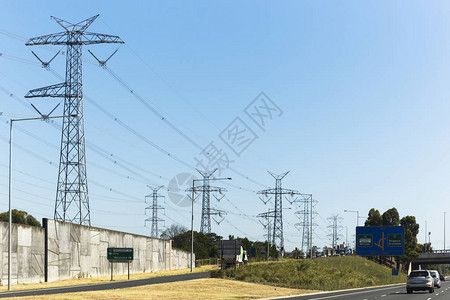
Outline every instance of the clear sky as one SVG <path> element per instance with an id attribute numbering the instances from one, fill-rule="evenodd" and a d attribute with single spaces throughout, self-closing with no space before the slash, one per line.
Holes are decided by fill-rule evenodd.
<path id="1" fill-rule="evenodd" d="M 342 216 L 342 240 L 352 242 L 356 220 L 356 213 L 344 213 L 345 209 L 358 211 L 364 217 L 372 207 L 383 211 L 396 206 L 401 216 L 414 215 L 420 225 L 419 242 L 424 243 L 426 222 L 434 249 L 444 248 L 444 216 L 450 196 L 449 90 L 450 4 L 444 1 L 93 1 L 3 1 L 0 13 L 0 142 L 0 211 L 8 209 L 8 157 L 9 119 L 37 116 L 24 96 L 28 90 L 61 82 L 65 69 L 65 56 L 58 55 L 47 70 L 41 67 L 32 50 L 44 61 L 50 60 L 60 48 L 56 46 L 28 47 L 24 45 L 28 38 L 58 32 L 63 29 L 49 17 L 54 16 L 75 23 L 100 13 L 88 31 L 119 35 L 126 45 L 97 45 L 84 47 L 83 74 L 87 168 L 92 225 L 148 235 L 151 229 L 145 226 L 145 196 L 152 192 L 147 186 L 165 185 L 159 192 L 167 197 L 159 203 L 166 210 L 160 214 L 166 225 L 180 224 L 190 228 L 190 207 L 180 206 L 167 190 L 172 178 L 183 173 L 191 174 L 201 151 L 212 143 L 233 162 L 219 174 L 234 180 L 214 183 L 227 189 L 226 197 L 219 202 L 212 197 L 210 206 L 229 212 L 219 225 L 212 220 L 212 231 L 224 236 L 232 235 L 263 240 L 265 232 L 255 215 L 273 208 L 273 201 L 265 205 L 254 191 L 274 187 L 275 181 L 266 171 L 278 174 L 290 171 L 282 182 L 283 187 L 313 194 L 317 201 L 313 244 L 320 247 L 331 244 L 328 218 L 334 215 Z M 39 219 L 53 217 L 60 144 L 60 122 L 49 123 L 33 121 L 16 123 L 14 134 L 13 207 L 29 212 Z M 294 225 L 300 221 L 296 216 L 297 207 L 284 199 L 283 210 L 286 249 L 301 247 L 301 235 Z M 248 114 L 263 91 L 277 109 L 261 128 Z M 30 102 L 44 112 L 50 111 L 62 99 L 37 97 Z M 247 136 L 231 141 L 227 131 L 236 125 L 246 129 Z M 107 63 L 110 72 L 99 67 L 87 50 L 103 61 L 119 47 L 118 51 Z M 201 206 L 195 203 L 195 229 L 199 231 Z M 62 114 L 62 104 L 53 114 Z"/>

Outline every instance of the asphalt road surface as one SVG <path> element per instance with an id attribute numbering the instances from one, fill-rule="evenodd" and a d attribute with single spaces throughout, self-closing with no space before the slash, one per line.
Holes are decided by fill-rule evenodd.
<path id="1" fill-rule="evenodd" d="M 440 289 L 435 288 L 434 294 L 427 291 L 415 291 L 411 294 L 406 294 L 406 284 L 374 288 L 361 289 L 324 293 L 320 293 L 312 295 L 294 296 L 283 298 L 276 298 L 279 299 L 287 299 L 292 300 L 296 299 L 301 300 L 326 300 L 330 299 L 335 300 L 375 300 L 373 299 L 391 300 L 450 300 L 450 281 L 443 281 Z"/>
<path id="2" fill-rule="evenodd" d="M 78 292 L 95 291 L 126 288 L 152 284 L 165 283 L 190 280 L 210 277 L 210 272 L 200 272 L 198 273 L 191 273 L 179 275 L 167 276 L 125 281 L 112 282 L 108 283 L 94 284 L 78 286 L 72 286 L 44 289 L 28 290 L 5 292 L 0 292 L 0 298 L 11 297 L 22 297 L 29 296 L 46 295 Z"/>

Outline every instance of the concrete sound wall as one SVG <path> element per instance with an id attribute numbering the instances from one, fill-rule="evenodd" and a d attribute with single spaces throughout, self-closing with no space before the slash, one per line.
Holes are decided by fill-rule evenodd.
<path id="1" fill-rule="evenodd" d="M 45 263 L 45 252 L 44 241 L 45 231 L 43 228 L 17 224 L 13 224 L 12 228 L 11 267 L 12 265 L 11 280 L 12 284 L 34 282 L 42 282 L 46 279 L 44 277 Z M 0 222 L 1 243 L 0 247 L 2 254 L 0 257 L 2 269 L 1 272 L 1 284 L 3 285 L 8 284 L 8 245 L 9 227 L 7 222 Z"/>
<path id="2" fill-rule="evenodd" d="M 109 275 L 111 266 L 107 259 L 107 247 L 134 248 L 134 259 L 130 264 L 130 274 L 185 268 L 190 268 L 190 253 L 179 249 L 172 249 L 170 241 L 139 235 L 57 221 L 48 219 L 43 219 L 43 228 L 34 227 L 25 225 L 13 224 L 12 231 L 12 284 L 61 280 L 70 278 Z M 2 254 L 1 258 L 2 273 L 1 284 L 7 284 L 8 272 L 7 264 L 8 260 L 8 223 L 0 222 Z M 115 274 L 127 274 L 127 263 L 114 263 L 113 269 Z"/>

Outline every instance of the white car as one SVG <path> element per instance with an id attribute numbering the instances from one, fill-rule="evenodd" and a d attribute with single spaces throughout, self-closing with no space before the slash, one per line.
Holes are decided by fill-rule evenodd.
<path id="1" fill-rule="evenodd" d="M 410 294 L 415 290 L 428 290 L 430 294 L 434 292 L 434 280 L 429 271 L 427 270 L 413 270 L 415 271 L 411 271 L 411 272 L 407 278 L 407 282 L 406 289 L 408 294 Z"/>
<path id="2" fill-rule="evenodd" d="M 429 270 L 430 273 L 434 280 L 434 285 L 436 288 L 440 288 L 441 286 L 440 275 L 438 271 L 436 270 Z"/>

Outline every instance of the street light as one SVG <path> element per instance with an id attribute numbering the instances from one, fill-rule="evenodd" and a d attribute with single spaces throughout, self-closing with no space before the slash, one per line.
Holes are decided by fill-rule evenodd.
<path id="1" fill-rule="evenodd" d="M 348 210 L 344 210 L 344 212 L 352 212 L 357 214 L 357 226 L 359 226 L 359 219 L 360 219 L 359 215 L 359 211 Z"/>
<path id="2" fill-rule="evenodd" d="M 227 178 L 209 178 L 197 179 L 193 179 L 192 186 L 192 193 L 191 202 L 192 206 L 191 207 L 191 245 L 190 264 L 190 271 L 193 272 L 193 253 L 194 237 L 193 232 L 194 216 L 193 212 L 194 204 L 195 181 L 204 181 L 223 180 L 231 180 L 233 179 L 229 177 Z"/>
<path id="3" fill-rule="evenodd" d="M 23 121 L 38 120 L 44 120 L 58 118 L 62 118 L 65 116 L 57 116 L 51 117 L 47 115 L 42 115 L 42 117 L 29 118 L 17 119 L 10 119 L 10 134 L 9 145 L 10 143 L 9 152 L 9 219 L 8 223 L 9 227 L 8 248 L 8 290 L 11 290 L 11 260 L 12 228 L 12 171 L 12 148 L 13 126 L 13 122 Z M 72 117 L 78 117 L 77 115 Z"/>

